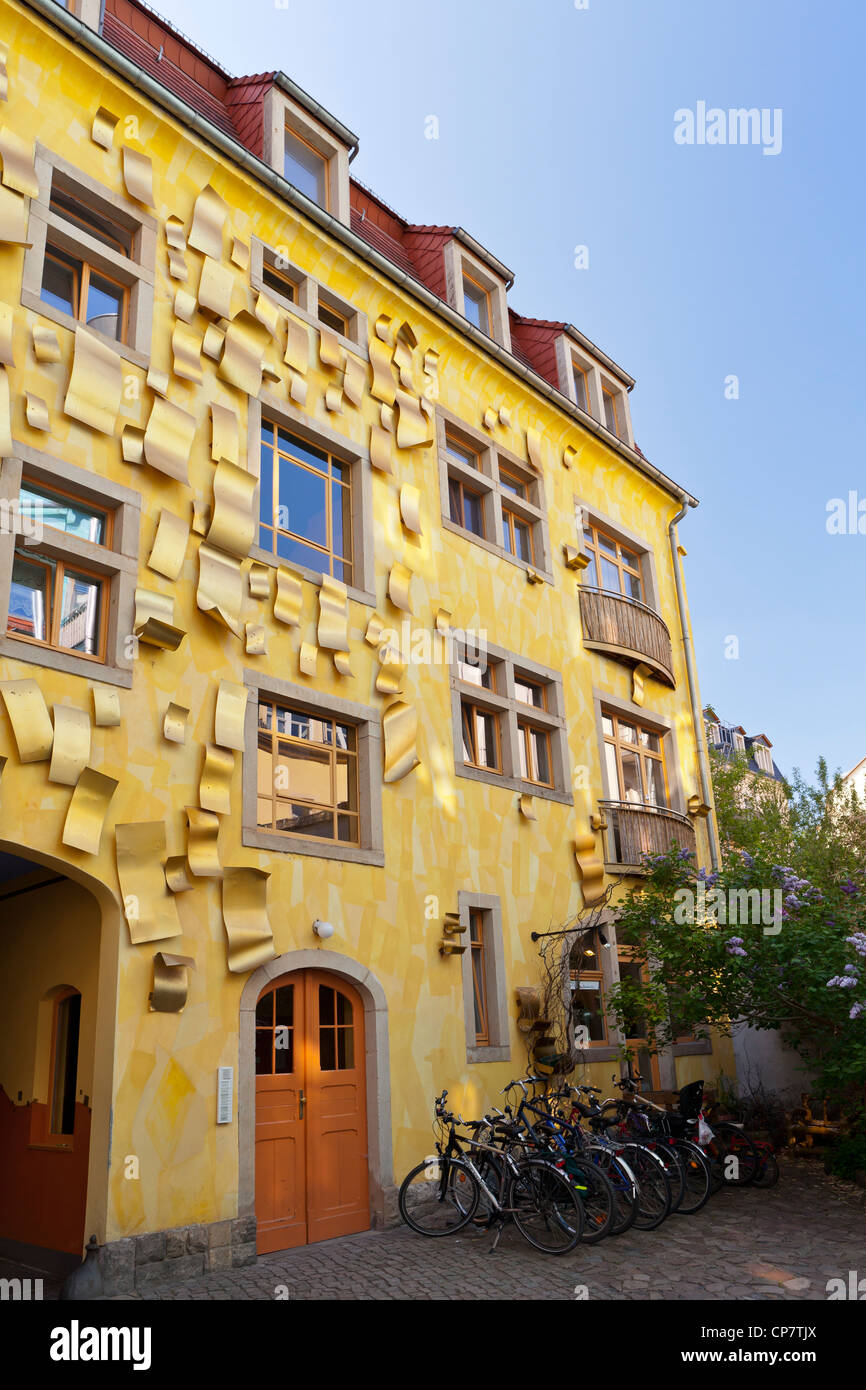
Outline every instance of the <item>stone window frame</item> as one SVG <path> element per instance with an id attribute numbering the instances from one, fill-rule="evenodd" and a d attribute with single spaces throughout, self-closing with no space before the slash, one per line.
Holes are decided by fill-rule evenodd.
<path id="1" fill-rule="evenodd" d="M 591 503 L 576 495 L 574 499 L 575 529 L 578 550 L 584 550 L 583 526 L 588 523 L 596 526 L 636 552 L 639 556 L 641 576 L 643 584 L 644 605 L 663 618 L 660 605 L 659 588 L 654 548 L 645 537 L 625 526 Z M 589 583 L 586 577 L 590 572 L 590 567 L 580 572 L 580 583 Z"/>
<path id="2" fill-rule="evenodd" d="M 601 412 L 598 418 L 599 423 L 621 443 L 634 450 L 634 442 L 627 391 L 615 377 L 601 368 L 598 374 Z M 615 397 L 620 417 L 622 434 L 611 432 L 607 424 L 604 406 L 604 392 L 607 392 Z"/>
<path id="3" fill-rule="evenodd" d="M 352 554 L 355 583 L 347 586 L 348 598 L 372 608 L 376 606 L 375 582 L 372 467 L 368 450 L 318 420 L 314 422 L 306 412 L 263 389 L 259 397 L 249 399 L 247 469 L 259 480 L 261 469 L 260 444 L 263 414 L 312 445 L 327 451 L 352 467 Z M 282 558 L 255 543 L 248 552 L 251 558 L 274 569 L 283 566 L 316 586 L 321 584 L 323 573 Z M 255 502 L 258 517 L 259 499 L 257 490 Z"/>
<path id="4" fill-rule="evenodd" d="M 619 973 L 616 932 L 617 913 L 613 910 L 604 909 L 592 918 L 594 931 L 603 931 L 608 941 L 608 949 L 602 949 L 601 959 L 602 991 L 605 1004 L 605 1017 L 608 1039 L 604 1042 L 590 1042 L 583 1048 L 578 1050 L 586 1063 L 621 1061 L 622 1037 L 617 1027 L 615 1017 L 607 1007 L 612 986 L 619 982 Z M 569 1007 L 570 1035 L 573 1039 L 571 1028 L 571 993 L 569 989 Z M 566 942 L 566 948 L 569 952 L 574 942 Z"/>
<path id="5" fill-rule="evenodd" d="M 117 352 L 121 358 L 145 369 L 150 365 L 156 268 L 157 220 L 138 205 L 113 191 L 37 141 L 35 163 L 40 196 L 30 201 L 29 230 L 30 246 L 25 250 L 21 295 L 21 304 L 71 332 L 86 325 L 73 316 L 42 300 L 40 295 L 47 242 L 50 231 L 53 244 L 72 255 L 85 255 L 89 263 L 129 289 L 128 328 L 125 344 L 90 327 L 96 337 Z M 55 171 L 69 184 L 80 188 L 133 233 L 133 256 L 127 258 L 49 209 L 51 190 Z"/>
<path id="6" fill-rule="evenodd" d="M 310 146 L 326 161 L 327 205 L 323 210 L 336 218 L 346 226 L 350 226 L 350 196 L 349 149 L 321 122 L 315 119 L 303 106 L 273 84 L 264 95 L 263 132 L 264 159 L 281 177 L 285 177 L 285 148 L 284 131 L 288 128 Z"/>
<path id="7" fill-rule="evenodd" d="M 346 318 L 348 331 L 346 335 L 336 333 L 337 340 L 342 347 L 365 360 L 369 360 L 367 315 L 290 261 L 277 250 L 253 235 L 250 245 L 250 279 L 252 288 L 271 297 L 285 310 L 311 327 L 319 329 L 323 326 L 318 316 L 319 301 Z M 264 282 L 263 272 L 266 265 L 272 266 L 292 282 L 296 289 L 297 299 L 293 302 Z"/>
<path id="8" fill-rule="evenodd" d="M 436 406 L 436 437 L 439 466 L 441 522 L 442 527 L 523 570 L 535 572 L 551 585 L 555 583 L 552 567 L 551 549 L 544 480 L 536 474 L 525 461 L 497 444 L 486 434 L 469 426 L 444 406 Z M 481 537 L 450 519 L 449 479 L 453 477 L 468 483 L 474 491 L 483 493 L 482 505 L 486 537 Z M 533 536 L 534 564 L 509 553 L 504 544 L 503 504 L 531 524 Z M 446 428 L 462 439 L 479 457 L 480 469 L 464 464 L 446 452 Z M 499 479 L 499 462 L 526 481 L 529 500 L 518 499 L 503 489 Z"/>
<path id="9" fill-rule="evenodd" d="M 453 658 L 449 673 L 451 697 L 455 774 L 469 780 L 554 802 L 572 805 L 570 762 L 564 706 L 564 686 L 562 674 L 500 647 L 485 642 L 483 649 L 457 640 L 453 647 Z M 499 716 L 499 725 L 503 770 L 498 773 L 463 763 L 462 701 L 464 697 L 471 698 L 473 703 Z M 518 721 L 520 717 L 529 719 L 549 732 L 554 786 L 549 787 L 525 780 L 519 776 Z M 498 690 L 494 692 L 460 679 L 457 670 L 457 663 L 465 653 L 472 657 L 484 656 L 496 664 Z M 543 710 L 516 700 L 514 693 L 515 673 L 546 686 L 548 708 Z"/>
<path id="10" fill-rule="evenodd" d="M 445 243 L 444 252 L 447 302 L 462 316 L 466 318 L 463 285 L 464 272 L 487 292 L 491 323 L 490 338 L 510 353 L 512 349 L 509 320 L 506 285 L 502 278 L 493 273 L 489 267 L 453 236 Z"/>
<path id="11" fill-rule="evenodd" d="M 594 688 L 592 692 L 598 752 L 604 800 L 619 800 L 618 788 L 612 790 L 608 785 L 602 719 L 602 714 L 610 711 L 618 716 L 655 730 L 661 737 L 670 806 L 666 808 L 684 816 L 689 813 L 683 788 L 675 720 L 671 717 L 608 692 Z"/>
<path id="12" fill-rule="evenodd" d="M 26 535 L 20 518 L 16 519 L 15 532 L 0 538 L 0 656 L 125 688 L 132 687 L 134 660 L 125 649 L 133 630 L 141 516 L 141 496 L 118 483 L 14 441 L 13 454 L 4 458 L 0 475 L 0 500 L 17 504 L 23 475 L 49 488 L 58 487 L 79 497 L 84 504 L 91 503 L 114 512 L 111 548 L 52 530 L 49 538 L 33 548 L 34 554 L 47 553 L 74 564 L 77 560 L 108 579 L 108 618 L 105 660 L 101 662 L 12 637 L 6 632 L 15 544 L 18 537 Z"/>
<path id="13" fill-rule="evenodd" d="M 510 1061 L 511 1055 L 506 967 L 501 898 L 495 895 L 460 890 L 458 894 L 458 913 L 460 923 L 465 929 L 459 939 L 467 947 L 461 958 L 463 999 L 467 1064 Z M 484 913 L 485 957 L 485 977 L 487 989 L 489 1043 L 480 1045 L 476 1042 L 470 936 L 470 912 L 473 908 Z"/>
<path id="14" fill-rule="evenodd" d="M 382 812 L 382 746 L 381 715 L 377 709 L 258 671 L 245 669 L 243 675 L 248 694 L 245 722 L 245 747 L 243 757 L 243 783 L 242 845 L 271 852 L 309 856 L 380 867 L 385 864 Z M 258 731 L 258 703 L 261 698 L 290 706 L 310 715 L 333 718 L 354 724 L 357 729 L 357 754 L 360 846 L 258 829 L 256 824 Z"/>

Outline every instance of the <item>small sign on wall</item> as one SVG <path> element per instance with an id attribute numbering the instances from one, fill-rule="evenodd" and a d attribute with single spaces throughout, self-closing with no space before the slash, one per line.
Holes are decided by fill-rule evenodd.
<path id="1" fill-rule="evenodd" d="M 232 1122 L 233 1114 L 233 1067 L 224 1066 L 218 1068 L 218 1089 L 217 1124 L 227 1124 Z"/>

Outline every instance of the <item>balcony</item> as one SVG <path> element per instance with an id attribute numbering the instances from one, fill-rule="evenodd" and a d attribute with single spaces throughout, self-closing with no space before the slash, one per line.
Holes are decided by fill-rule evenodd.
<path id="1" fill-rule="evenodd" d="M 644 663 L 656 678 L 671 687 L 675 686 L 672 664 L 672 649 L 669 631 L 661 617 L 644 603 L 607 590 L 581 585 L 579 590 L 581 619 L 585 646 L 631 664 Z"/>
<path id="2" fill-rule="evenodd" d="M 670 809 L 647 804 L 613 801 L 602 801 L 598 803 L 607 825 L 605 833 L 605 861 L 607 865 L 613 865 L 641 871 L 643 855 L 666 854 L 672 845 L 696 853 L 696 832 L 689 818 Z"/>

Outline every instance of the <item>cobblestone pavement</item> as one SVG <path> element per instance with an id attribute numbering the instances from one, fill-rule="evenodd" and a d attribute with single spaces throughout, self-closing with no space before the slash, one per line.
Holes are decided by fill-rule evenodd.
<path id="1" fill-rule="evenodd" d="M 824 1300 L 828 1278 L 847 1278 L 852 1269 L 866 1276 L 866 1206 L 856 1188 L 844 1193 L 827 1181 L 817 1165 L 795 1160 L 783 1161 L 781 1183 L 771 1190 L 722 1190 L 694 1217 L 671 1216 L 656 1232 L 633 1231 L 560 1257 L 542 1255 L 527 1245 L 513 1227 L 505 1229 L 497 1251 L 491 1253 L 492 1233 L 471 1231 L 438 1241 L 417 1236 L 404 1227 L 343 1238 L 289 1252 L 260 1257 L 256 1265 L 148 1290 L 145 1299 L 262 1300 L 280 1297 L 293 1300 L 466 1299 L 486 1300 L 653 1299 Z"/>

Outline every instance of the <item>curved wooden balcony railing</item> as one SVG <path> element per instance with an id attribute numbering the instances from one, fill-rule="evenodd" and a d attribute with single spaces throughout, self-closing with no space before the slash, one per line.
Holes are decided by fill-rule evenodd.
<path id="1" fill-rule="evenodd" d="M 664 620 L 644 603 L 607 590 L 581 585 L 579 591 L 584 644 L 588 647 L 628 662 L 646 664 L 657 678 L 672 687 L 676 685 L 672 665 L 672 650 L 670 634 Z"/>
<path id="2" fill-rule="evenodd" d="M 607 824 L 605 858 L 607 864 L 641 868 L 643 854 L 666 854 L 672 845 L 696 852 L 696 837 L 694 827 L 688 817 L 669 809 L 648 804 L 614 801 L 600 801 L 599 805 Z"/>

